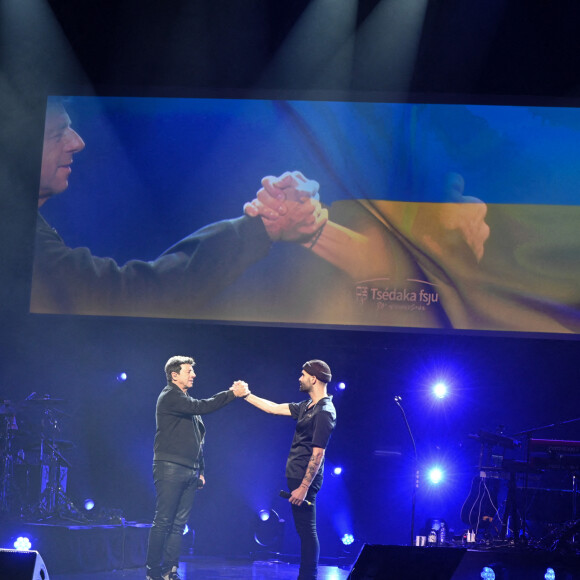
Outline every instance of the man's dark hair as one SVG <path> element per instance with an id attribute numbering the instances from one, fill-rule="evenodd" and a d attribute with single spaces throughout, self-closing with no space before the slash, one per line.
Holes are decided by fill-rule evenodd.
<path id="1" fill-rule="evenodd" d="M 181 365 L 186 364 L 194 365 L 195 363 L 194 359 L 190 357 L 180 356 L 172 356 L 167 362 L 165 366 L 165 371 L 168 383 L 172 382 L 172 373 L 174 372 L 179 373 L 181 370 Z"/>
<path id="2" fill-rule="evenodd" d="M 316 377 L 320 381 L 325 383 L 329 383 L 332 377 L 330 369 L 328 365 L 322 360 L 315 359 L 306 362 L 302 367 L 304 371 L 311 375 Z"/>

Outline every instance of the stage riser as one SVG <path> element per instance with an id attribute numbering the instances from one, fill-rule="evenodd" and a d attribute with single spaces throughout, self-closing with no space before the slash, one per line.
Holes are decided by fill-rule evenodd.
<path id="1" fill-rule="evenodd" d="M 580 580 L 580 557 L 574 556 L 565 557 L 543 552 L 522 551 L 515 548 L 511 551 L 499 552 L 469 550 L 458 548 L 441 548 L 370 545 L 366 544 L 363 548 L 349 575 L 347 580 L 480 580 L 483 567 L 493 565 L 503 571 L 496 575 L 496 580 L 543 580 L 548 567 L 554 568 L 557 580 Z"/>
<path id="2" fill-rule="evenodd" d="M 13 548 L 13 542 L 19 536 L 26 536 L 32 541 L 32 549 L 40 553 L 50 574 L 61 573 L 96 572 L 126 569 L 144 566 L 149 529 L 149 526 L 62 526 L 38 524 L 3 524 L 0 529 L 0 548 Z"/>

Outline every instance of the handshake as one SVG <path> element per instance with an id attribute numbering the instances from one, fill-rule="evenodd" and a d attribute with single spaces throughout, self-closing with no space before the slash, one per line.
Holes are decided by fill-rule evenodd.
<path id="1" fill-rule="evenodd" d="M 250 391 L 247 383 L 240 380 L 236 380 L 232 385 L 229 390 L 233 391 L 236 397 L 246 398 L 251 392 Z"/>
<path id="2" fill-rule="evenodd" d="M 304 243 L 310 242 L 328 221 L 328 210 L 322 207 L 320 202 L 318 182 L 307 178 L 300 171 L 291 171 L 278 176 L 267 176 L 262 179 L 262 186 L 254 200 L 244 205 L 244 213 L 251 217 L 260 217 L 271 240 Z"/>

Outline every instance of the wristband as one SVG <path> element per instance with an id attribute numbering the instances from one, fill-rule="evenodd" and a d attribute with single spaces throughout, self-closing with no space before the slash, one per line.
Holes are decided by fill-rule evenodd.
<path id="1" fill-rule="evenodd" d="M 251 394 L 251 393 L 252 392 L 248 392 L 248 393 L 240 398 L 245 399 Z"/>
<path id="2" fill-rule="evenodd" d="M 326 224 L 325 224 L 316 232 L 311 240 L 310 244 L 307 249 L 311 249 L 315 246 L 319 239 Z"/>

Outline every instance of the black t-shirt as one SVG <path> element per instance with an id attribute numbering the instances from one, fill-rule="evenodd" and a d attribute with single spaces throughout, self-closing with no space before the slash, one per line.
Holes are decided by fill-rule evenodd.
<path id="1" fill-rule="evenodd" d="M 314 446 L 326 449 L 336 422 L 336 411 L 331 396 L 326 396 L 309 409 L 312 401 L 309 399 L 300 403 L 289 403 L 290 414 L 297 422 L 296 428 L 286 466 L 286 477 L 300 479 L 304 477 Z M 324 458 L 313 484 L 319 487 L 322 482 L 324 465 Z"/>

